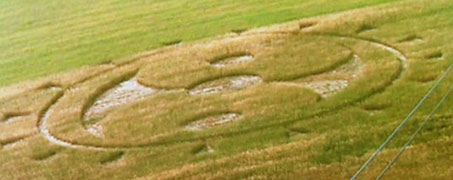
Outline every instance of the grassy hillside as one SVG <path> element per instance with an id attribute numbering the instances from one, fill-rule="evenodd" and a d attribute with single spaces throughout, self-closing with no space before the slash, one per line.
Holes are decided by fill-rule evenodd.
<path id="1" fill-rule="evenodd" d="M 453 20 L 453 4 L 449 1 L 414 0 L 390 3 L 374 2 L 283 1 L 271 3 L 255 1 L 231 2 L 209 2 L 218 5 L 208 8 L 207 2 L 185 4 L 180 1 L 109 3 L 54 4 L 55 8 L 64 6 L 78 13 L 68 14 L 70 21 L 66 22 L 64 16 L 41 15 L 55 18 L 63 24 L 83 19 L 85 23 L 75 23 L 72 30 L 59 27 L 51 21 L 22 31 L 30 37 L 26 40 L 17 30 L 17 43 L 38 41 L 36 45 L 53 46 L 64 49 L 48 52 L 48 56 L 36 59 L 36 65 L 26 64 L 11 60 L 11 67 L 31 66 L 29 71 L 16 71 L 10 76 L 24 80 L 43 72 L 53 74 L 36 80 L 9 85 L 0 89 L 0 179 L 131 179 L 135 180 L 176 179 L 349 179 L 407 115 L 453 62 Z M 453 175 L 453 98 L 452 94 L 383 179 L 413 180 L 450 179 Z M 362 175 L 358 179 L 374 179 L 422 123 L 437 103 L 453 87 L 453 72 L 450 72 L 434 92 Z M 39 41 L 38 35 L 51 27 L 66 38 L 48 37 L 58 44 Z M 172 22 L 160 18 L 161 27 L 142 26 L 148 31 L 136 27 L 147 18 L 154 20 L 158 17 L 174 18 Z M 57 58 L 64 50 L 74 60 L 57 62 L 45 58 Z M 150 8 L 161 16 L 142 15 Z M 83 45 L 67 43 L 77 36 Z M 121 18 L 125 23 L 113 21 L 106 24 L 103 20 Z M 94 31 L 93 40 L 82 35 Z M 123 7 L 125 12 L 107 10 Z M 137 16 L 125 18 L 127 11 Z M 69 11 L 57 8 L 52 13 Z M 79 61 L 78 57 L 84 57 L 91 61 Z M 76 68 L 86 63 L 92 65 L 88 67 Z M 118 29 L 104 34 L 108 28 Z M 92 6 L 92 10 L 86 12 L 86 6 Z M 70 72 L 55 72 L 73 68 Z M 277 22 L 283 22 L 270 26 L 263 25 Z M 12 46 L 11 52 L 21 50 Z M 188 25 L 176 30 L 177 25 Z M 140 52 L 157 48 L 144 54 Z M 315 17 L 297 18 L 321 14 Z M 9 79 L 1 81 L 10 84 Z M 22 49 L 31 53 L 36 51 Z"/>
<path id="2" fill-rule="evenodd" d="M 340 3 L 333 3 L 329 1 L 289 0 L 268 1 L 264 3 L 258 0 L 247 0 L 243 1 L 231 0 L 226 1 L 208 0 L 197 1 L 183 0 L 150 0 L 128 1 L 111 0 L 91 1 L 86 0 L 66 2 L 66 1 L 26 0 L 0 2 L 0 76 L 0 86 L 37 77 L 80 67 L 86 65 L 94 65 L 132 56 L 137 53 L 160 47 L 170 42 L 189 41 L 226 33 L 232 30 L 239 30 L 288 21 L 304 17 L 308 17 L 390 2 L 390 0 L 347 0 Z"/>

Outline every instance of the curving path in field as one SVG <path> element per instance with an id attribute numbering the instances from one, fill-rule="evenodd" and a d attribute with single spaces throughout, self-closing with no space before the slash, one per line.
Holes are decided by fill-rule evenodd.
<path id="1" fill-rule="evenodd" d="M 37 125 L 42 135 L 49 141 L 58 145 L 70 148 L 80 148 L 96 150 L 113 150 L 124 149 L 143 148 L 151 146 L 155 144 L 151 143 L 146 145 L 128 146 L 106 146 L 87 144 L 82 144 L 72 143 L 63 139 L 60 139 L 55 136 L 49 131 L 47 123 L 52 111 L 55 106 L 64 95 L 67 90 L 60 87 L 62 92 L 54 98 L 51 104 L 43 113 L 40 117 Z M 124 90 L 132 93 L 132 98 L 126 98 L 125 102 L 104 101 L 108 104 L 103 104 L 104 102 L 102 98 L 89 107 L 88 112 L 83 115 L 87 117 L 91 116 L 96 113 L 96 109 L 92 108 L 97 108 L 107 112 L 110 107 L 116 105 L 134 101 L 149 95 L 153 95 L 159 89 L 149 89 L 137 83 L 131 87 L 139 88 L 139 90 L 133 88 Z M 388 44 L 377 41 L 376 40 L 368 39 L 352 36 L 336 34 L 326 34 L 324 35 L 329 36 L 365 42 L 375 47 L 383 49 L 394 55 L 401 63 L 401 70 L 399 73 L 398 77 L 394 78 L 389 86 L 399 79 L 406 70 L 408 65 L 407 57 L 402 52 Z M 220 91 L 222 87 L 217 87 L 213 89 L 205 89 L 198 87 L 191 90 L 185 90 L 195 95 L 202 94 L 206 91 L 209 93 Z M 251 81 L 246 83 L 252 85 L 261 82 L 258 76 L 251 78 L 244 78 Z M 275 124 L 268 125 L 250 130 L 252 131 L 279 125 L 281 123 Z M 242 61 L 248 61 L 252 59 L 252 55 L 245 58 L 240 59 L 233 63 L 239 63 Z M 113 98 L 108 95 L 104 95 L 104 97 L 111 100 Z M 119 91 L 117 91 L 113 88 L 109 90 L 114 93 Z M 221 67 L 228 63 L 220 62 L 223 64 L 217 66 Z M 193 141 L 198 139 L 188 139 L 185 141 Z M 141 95 L 134 96 L 134 93 L 139 93 Z M 225 122 L 225 117 L 221 116 Z M 356 53 L 354 56 L 358 56 Z M 328 111 L 334 111 L 335 109 Z M 222 136 L 221 134 L 216 136 Z M 171 141 L 166 143 L 172 143 Z M 371 95 L 378 93 L 376 92 Z M 90 78 L 96 77 L 94 76 Z"/>

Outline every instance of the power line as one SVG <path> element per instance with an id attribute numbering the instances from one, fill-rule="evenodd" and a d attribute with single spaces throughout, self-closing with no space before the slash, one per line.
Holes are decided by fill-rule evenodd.
<path id="1" fill-rule="evenodd" d="M 415 138 L 417 134 L 419 134 L 425 125 L 431 120 L 433 115 L 438 111 L 445 101 L 450 94 L 453 90 L 453 85 L 450 89 L 443 97 L 433 110 L 429 115 L 418 129 L 412 135 L 409 139 L 400 150 L 398 153 L 384 169 L 381 173 L 376 179 L 377 180 L 381 180 L 385 174 L 387 172 L 388 172 L 391 167 L 398 159 L 401 155 L 407 148 L 412 142 Z"/>
<path id="2" fill-rule="evenodd" d="M 451 64 L 448 68 L 443 74 L 441 78 L 438 80 L 413 109 L 408 115 L 396 128 L 391 134 L 379 147 L 376 151 L 361 167 L 354 175 L 350 180 L 356 180 L 358 177 L 371 163 L 380 153 L 384 148 L 394 137 L 402 128 L 412 117 L 415 113 L 427 99 L 434 91 L 437 87 L 445 78 L 449 73 L 451 70 L 453 66 L 453 64 Z"/>

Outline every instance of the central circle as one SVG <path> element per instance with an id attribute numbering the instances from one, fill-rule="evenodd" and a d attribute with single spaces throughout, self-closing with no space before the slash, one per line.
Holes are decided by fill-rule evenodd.
<path id="1" fill-rule="evenodd" d="M 232 40 L 219 40 L 216 46 L 200 46 L 188 47 L 164 53 L 152 60 L 133 63 L 79 85 L 66 93 L 48 112 L 43 120 L 47 124 L 64 124 L 41 131 L 49 135 L 50 140 L 90 147 L 131 147 L 144 146 L 160 142 L 185 141 L 216 135 L 232 135 L 266 126 L 270 127 L 288 121 L 295 121 L 288 115 L 303 109 L 306 117 L 322 113 L 317 109 L 329 110 L 358 100 L 373 93 L 384 84 L 395 79 L 388 78 L 376 81 L 368 87 L 362 88 L 360 92 L 353 92 L 358 85 L 370 83 L 369 79 L 361 77 L 362 71 L 366 70 L 370 77 L 399 69 L 398 62 L 391 57 L 387 66 L 375 66 L 373 56 L 367 52 L 353 50 L 365 47 L 378 51 L 385 51 L 389 57 L 398 55 L 379 44 L 361 39 L 325 36 L 291 35 L 275 35 L 263 34 Z M 139 73 L 134 70 L 141 66 Z M 292 102 L 298 106 L 288 106 Z"/>

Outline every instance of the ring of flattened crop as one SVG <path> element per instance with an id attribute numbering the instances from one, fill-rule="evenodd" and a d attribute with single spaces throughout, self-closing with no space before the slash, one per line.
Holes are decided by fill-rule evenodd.
<path id="1" fill-rule="evenodd" d="M 375 40 L 345 35 L 335 34 L 306 34 L 302 36 L 310 36 L 331 41 L 340 47 L 349 49 L 353 54 L 363 60 L 365 68 L 361 75 L 353 80 L 354 84 L 333 96 L 322 100 L 314 104 L 310 104 L 304 107 L 312 109 L 307 111 L 293 112 L 291 119 L 286 120 L 274 121 L 271 119 L 263 119 L 256 121 L 251 125 L 248 121 L 237 121 L 225 127 L 214 128 L 201 131 L 187 131 L 182 126 L 169 132 L 154 134 L 152 139 L 140 142 L 135 142 L 128 139 L 124 139 L 119 142 L 111 142 L 107 139 L 92 137 L 70 139 L 62 134 L 66 129 L 70 129 L 72 125 L 60 124 L 56 126 L 59 130 L 47 129 L 46 125 L 40 125 L 41 132 L 46 134 L 46 138 L 51 141 L 60 145 L 75 148 L 111 149 L 126 148 L 124 149 L 150 147 L 157 145 L 169 144 L 187 141 L 193 141 L 216 137 L 228 137 L 288 124 L 297 121 L 322 115 L 330 112 L 334 112 L 360 101 L 385 90 L 389 86 L 393 84 L 401 76 L 405 69 L 406 63 L 406 58 L 403 53 L 387 44 Z M 48 108 L 58 108 L 66 94 L 55 101 L 54 107 Z M 120 72 L 131 76 L 136 74 L 137 70 L 127 70 Z M 79 123 L 81 116 L 79 115 L 66 121 Z M 265 36 L 273 33 L 260 33 L 248 35 L 251 36 Z M 376 57 L 372 56 L 377 52 L 387 52 L 381 57 Z M 55 115 L 54 110 L 50 113 L 49 109 L 45 116 L 51 117 Z M 248 123 L 248 126 L 240 126 L 244 122 Z M 281 83 L 279 81 L 264 83 Z M 368 55 L 375 59 L 367 59 Z M 71 87 L 75 89 L 84 87 Z M 79 96 L 75 92 L 74 97 Z M 54 118 L 55 122 L 59 118 Z M 134 136 L 132 131 L 130 136 Z M 225 113 L 232 113 L 226 111 L 225 109 Z M 124 80 L 123 78 L 116 81 Z M 377 78 L 373 79 L 374 75 Z M 79 107 L 84 109 L 84 106 Z M 81 132 L 87 129 L 82 129 Z"/>

